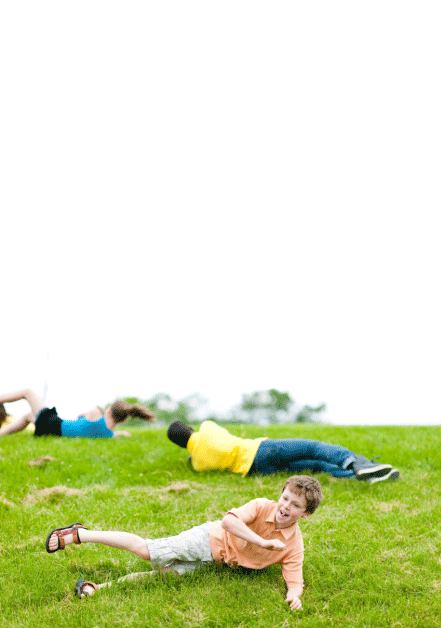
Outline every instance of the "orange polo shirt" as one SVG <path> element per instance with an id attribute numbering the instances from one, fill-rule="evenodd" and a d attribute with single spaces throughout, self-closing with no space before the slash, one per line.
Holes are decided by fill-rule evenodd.
<path id="1" fill-rule="evenodd" d="M 234 568 L 239 565 L 248 568 L 261 569 L 273 564 L 281 564 L 283 576 L 288 587 L 296 585 L 303 585 L 302 568 L 304 553 L 304 547 L 301 532 L 297 523 L 288 528 L 276 529 L 275 518 L 277 502 L 263 498 L 257 498 L 238 508 L 234 508 L 229 511 L 243 521 L 253 532 L 266 539 L 279 539 L 286 545 L 285 549 L 278 551 L 269 550 L 244 540 L 223 529 L 220 521 L 215 521 L 210 530 L 210 548 L 214 559 L 218 564 L 225 563 Z"/>

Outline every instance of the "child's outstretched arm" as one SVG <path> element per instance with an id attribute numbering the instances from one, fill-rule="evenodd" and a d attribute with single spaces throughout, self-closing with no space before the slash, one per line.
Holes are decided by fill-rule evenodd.
<path id="1" fill-rule="evenodd" d="M 278 539 L 265 539 L 255 533 L 241 520 L 235 515 L 231 513 L 227 513 L 222 520 L 221 524 L 223 528 L 232 534 L 246 541 L 257 544 L 259 546 L 271 550 L 281 550 L 286 547 L 284 543 Z"/>

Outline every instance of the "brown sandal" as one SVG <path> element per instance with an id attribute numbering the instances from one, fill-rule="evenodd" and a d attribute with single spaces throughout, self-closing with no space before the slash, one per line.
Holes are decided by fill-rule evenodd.
<path id="1" fill-rule="evenodd" d="M 78 523 L 74 523 L 66 527 L 52 530 L 48 535 L 46 541 L 46 551 L 49 553 L 53 553 L 57 551 L 65 548 L 65 542 L 63 537 L 68 534 L 72 534 L 74 543 L 79 545 L 81 542 L 78 533 L 78 529 L 87 529 L 82 524 Z M 50 537 L 54 534 L 56 534 L 58 538 L 58 547 L 54 550 L 49 549 L 49 543 Z"/>
<path id="2" fill-rule="evenodd" d="M 85 597 L 91 595 L 91 594 L 83 591 L 83 588 L 87 585 L 89 585 L 93 587 L 94 591 L 98 591 L 98 586 L 94 583 L 90 581 L 85 580 L 81 577 L 77 582 L 75 588 L 75 595 L 80 598 Z"/>

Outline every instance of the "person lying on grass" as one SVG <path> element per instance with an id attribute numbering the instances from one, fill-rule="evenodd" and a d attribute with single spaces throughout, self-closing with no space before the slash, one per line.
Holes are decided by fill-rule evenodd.
<path id="1" fill-rule="evenodd" d="M 155 417 L 148 408 L 137 404 L 131 405 L 124 401 L 117 401 L 104 410 L 99 405 L 74 420 L 64 420 L 59 417 L 55 408 L 47 408 L 43 400 L 32 389 L 27 388 L 16 392 L 0 395 L 0 405 L 24 399 L 28 401 L 31 411 L 16 421 L 0 428 L 0 436 L 6 435 L 24 430 L 29 423 L 35 423 L 34 436 L 52 435 L 75 438 L 75 437 L 106 438 L 132 435 L 127 431 L 114 431 L 116 425 L 122 422 L 129 416 L 140 418 L 149 421 L 154 421 Z"/>
<path id="2" fill-rule="evenodd" d="M 341 446 L 308 439 L 269 439 L 265 438 L 245 439 L 233 435 L 213 421 L 207 420 L 202 423 L 197 433 L 190 426 L 181 421 L 174 422 L 169 426 L 167 435 L 172 442 L 189 451 L 191 455 L 189 459 L 195 471 L 226 470 L 242 474 L 242 476 L 256 474 L 265 475 L 277 472 L 297 473 L 305 470 L 328 473 L 338 478 L 354 478 L 371 482 L 399 479 L 399 471 L 391 465 L 376 463 Z"/>
<path id="3" fill-rule="evenodd" d="M 226 564 L 234 569 L 239 566 L 252 569 L 261 569 L 274 564 L 281 564 L 283 576 L 287 586 L 286 600 L 292 610 L 302 608 L 300 598 L 303 588 L 302 568 L 304 553 L 302 537 L 298 522 L 300 518 L 307 518 L 316 510 L 322 499 L 321 487 L 318 481 L 308 476 L 292 476 L 285 483 L 278 502 L 262 498 L 255 499 L 238 508 L 233 508 L 220 520 L 199 525 L 176 536 L 151 540 L 127 532 L 90 530 L 78 523 L 52 530 L 46 540 L 46 550 L 51 553 L 64 549 L 66 545 L 94 542 L 129 551 L 146 560 L 150 561 L 155 570 L 170 571 L 180 575 L 211 563 Z M 91 594 L 110 583 L 100 585 L 80 579 L 77 583 L 75 593 L 81 597 Z M 151 575 L 152 571 L 140 575 Z"/>

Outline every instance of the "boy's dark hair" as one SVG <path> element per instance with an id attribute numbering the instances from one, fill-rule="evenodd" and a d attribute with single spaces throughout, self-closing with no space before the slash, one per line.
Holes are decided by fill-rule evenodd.
<path id="1" fill-rule="evenodd" d="M 182 448 L 186 448 L 188 441 L 190 437 L 194 431 L 190 426 L 181 421 L 174 421 L 169 427 L 167 433 L 168 438 L 174 443 Z"/>
<path id="2" fill-rule="evenodd" d="M 283 487 L 282 492 L 287 488 L 293 493 L 304 496 L 306 503 L 306 512 L 312 514 L 322 501 L 323 497 L 320 482 L 309 476 L 292 476 L 287 479 Z"/>
<path id="3" fill-rule="evenodd" d="M 0 427 L 8 415 L 3 404 L 0 404 Z"/>

